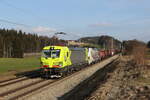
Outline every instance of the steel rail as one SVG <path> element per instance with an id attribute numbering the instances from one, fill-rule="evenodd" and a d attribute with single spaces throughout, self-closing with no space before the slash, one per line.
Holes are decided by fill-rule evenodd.
<path id="1" fill-rule="evenodd" d="M 51 84 L 57 81 L 56 79 L 55 81 L 49 82 L 39 86 L 33 89 L 20 94 L 9 99 L 11 100 L 15 100 L 22 97 L 27 95 L 40 89 L 46 87 L 46 86 Z"/>
<path id="2" fill-rule="evenodd" d="M 45 80 L 38 80 L 38 81 L 25 85 L 15 89 L 11 90 L 5 92 L 0 94 L 1 97 L 3 97 L 7 95 L 21 90 L 36 84 L 40 83 L 44 81 L 47 81 Z"/>

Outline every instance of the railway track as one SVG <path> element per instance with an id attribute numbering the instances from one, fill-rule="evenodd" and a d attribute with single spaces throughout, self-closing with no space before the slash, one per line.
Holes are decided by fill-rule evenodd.
<path id="1" fill-rule="evenodd" d="M 28 74 L 21 76 L 23 77 L 18 77 L 5 80 L 0 81 L 0 100 L 2 99 L 3 100 L 15 100 L 22 97 L 27 95 L 31 93 L 32 92 L 37 91 L 37 90 L 42 88 L 56 81 L 57 81 L 57 79 L 55 80 L 49 80 L 43 79 L 37 76 L 40 76 L 36 74 L 38 73 L 30 73 Z"/>
<path id="2" fill-rule="evenodd" d="M 11 90 L 5 92 L 0 94 L 1 98 L 2 97 L 15 92 L 22 89 L 26 88 L 26 87 L 34 85 L 43 81 L 44 80 L 40 80 L 26 85 L 24 86 L 19 87 L 15 89 Z"/>
<path id="3" fill-rule="evenodd" d="M 3 84 L 3 86 L 2 85 L 0 85 L 0 90 L 1 90 L 2 88 L 5 89 L 5 91 L 0 91 L 0 98 L 2 98 L 2 100 L 4 99 L 5 100 L 6 99 L 6 100 L 16 100 L 16 99 L 25 98 L 28 96 L 32 95 L 32 94 L 35 94 L 37 92 L 41 91 L 49 87 L 52 87 L 58 84 L 61 84 L 62 82 L 66 81 L 66 80 L 73 79 L 74 78 L 74 76 L 77 76 L 77 74 L 81 73 L 81 71 L 88 70 L 85 68 L 77 72 L 73 73 L 73 75 L 68 75 L 60 79 L 55 79 L 55 80 L 52 80 L 50 79 L 50 80 L 41 79 L 41 78 L 33 82 L 26 82 L 27 84 L 24 85 L 24 84 L 22 85 L 20 84 L 20 86 L 17 86 L 15 88 L 11 88 L 11 89 L 5 89 L 5 86 L 10 88 L 9 86 L 12 85 L 13 87 L 14 83 L 19 84 L 19 82 L 22 82 L 22 81 L 18 81 L 18 82 L 15 81 L 13 79 L 12 80 L 4 81 L 0 83 L 2 84 L 4 82 L 7 83 L 7 85 L 5 84 L 5 85 Z M 27 80 L 24 79 L 24 80 L 22 79 L 23 81 L 27 81 L 27 80 L 29 81 L 28 79 Z M 14 83 L 12 83 L 12 80 L 14 81 Z M 60 86 L 63 86 L 63 85 L 60 85 Z M 52 90 L 54 89 L 52 88 Z M 60 92 L 62 92 L 62 90 Z M 31 80 L 32 80 L 32 79 Z M 8 81 L 9 81 L 9 82 Z M 11 82 L 10 81 L 11 81 Z M 10 83 L 9 82 L 10 82 Z M 9 83 L 9 84 L 8 84 Z M 57 86 L 58 87 L 58 86 Z M 64 87 L 63 88 L 64 88 Z"/>
<path id="4" fill-rule="evenodd" d="M 16 78 L 12 78 L 0 81 L 0 83 L 3 83 L 7 82 L 21 78 L 19 77 L 14 77 Z"/>
<path id="5" fill-rule="evenodd" d="M 77 94 L 77 92 L 73 92 L 79 89 L 80 92 L 82 91 L 78 88 L 80 87 L 82 83 L 86 83 L 88 81 L 86 80 L 93 81 L 89 78 L 92 77 L 94 77 L 95 73 L 97 74 L 99 70 L 100 72 L 98 73 L 102 74 L 101 71 L 106 68 L 111 71 L 107 66 L 113 62 L 118 59 L 118 55 L 115 56 L 110 58 L 107 59 L 109 60 L 105 60 L 100 63 L 95 64 L 87 68 L 85 68 L 82 70 L 76 72 L 64 78 L 62 78 L 62 79 L 48 85 L 32 94 L 27 96 L 25 99 L 30 100 L 42 100 L 40 99 L 49 100 L 58 100 L 56 99 L 65 100 L 71 100 L 71 98 L 63 99 L 67 96 L 68 98 L 68 94 L 70 97 L 70 94 Z M 86 86 L 85 84 L 85 88 L 89 89 L 87 84 Z M 77 100 L 78 99 L 74 99 L 77 97 L 73 97 L 73 100 Z M 84 95 L 84 92 L 83 92 L 80 94 Z M 101 74 L 100 76 L 102 77 Z"/>
<path id="6" fill-rule="evenodd" d="M 13 89 L 0 93 L 0 96 L 2 99 L 15 100 L 19 98 L 27 95 L 31 93 L 32 92 L 37 91 L 37 90 L 42 88 L 52 83 L 58 81 L 56 80 L 49 80 L 41 79 L 39 80 L 38 80 L 34 82 L 32 82 L 28 84 L 18 87 L 14 89 Z"/>
<path id="7" fill-rule="evenodd" d="M 5 81 L 7 82 L 3 82 L 0 84 L 0 88 L 8 85 L 14 84 L 18 82 L 24 81 L 30 79 L 26 77 L 22 78 L 18 78 L 11 81 L 12 80 Z"/>
<path id="8" fill-rule="evenodd" d="M 11 100 L 15 100 L 22 97 L 27 95 L 42 88 L 46 87 L 46 86 L 51 84 L 55 82 L 56 82 L 56 80 L 54 81 L 47 81 L 46 83 L 39 86 L 35 88 L 30 90 L 18 95 L 11 98 Z"/>
<path id="9" fill-rule="evenodd" d="M 31 93 L 41 89 L 48 86 L 57 81 L 65 78 L 66 79 L 73 76 L 68 76 L 71 75 L 69 74 L 67 75 L 62 78 L 57 79 L 53 80 L 40 79 L 40 80 L 33 82 L 30 83 L 19 87 L 17 87 L 13 89 L 11 89 L 7 91 L 0 93 L 0 98 L 5 99 L 11 100 L 15 100 L 19 98 L 23 98 L 25 96 L 30 94 Z M 1 81 L 0 88 L 7 86 L 12 85 L 19 82 L 28 80 L 31 79 L 26 77 L 24 78 L 16 78 L 3 81 Z M 70 73 L 73 74 L 78 74 L 74 72 L 75 73 Z"/>
<path id="10" fill-rule="evenodd" d="M 14 78 L 6 80 L 0 82 L 0 88 L 6 86 L 17 83 L 23 81 L 31 79 L 32 78 L 26 77 L 16 77 L 18 78 Z M 31 75 L 34 76 L 36 75 Z"/>
<path id="11" fill-rule="evenodd" d="M 35 77 L 38 77 L 37 73 L 34 72 L 33 71 L 30 71 L 30 72 L 26 72 L 27 74 L 24 74 L 24 75 L 18 77 L 10 78 L 10 79 L 2 80 L 0 81 L 0 87 L 6 86 L 6 85 L 14 84 L 14 83 L 21 82 L 21 81 L 24 81 L 30 79 L 30 78 L 35 78 Z M 24 73 L 25 73 L 25 72 Z"/>

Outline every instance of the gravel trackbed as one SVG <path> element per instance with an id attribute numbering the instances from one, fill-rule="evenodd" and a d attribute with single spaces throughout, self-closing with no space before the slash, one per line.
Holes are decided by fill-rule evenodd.
<path id="1" fill-rule="evenodd" d="M 29 93 L 31 94 L 22 98 L 18 98 L 21 100 L 23 99 L 26 100 L 57 100 L 61 98 L 64 94 L 68 93 L 73 89 L 79 84 L 91 76 L 97 71 L 107 65 L 113 61 L 118 58 L 118 55 L 116 55 L 114 56 L 102 61 L 102 62 L 96 64 L 86 68 L 71 75 L 55 82 L 33 93 Z"/>

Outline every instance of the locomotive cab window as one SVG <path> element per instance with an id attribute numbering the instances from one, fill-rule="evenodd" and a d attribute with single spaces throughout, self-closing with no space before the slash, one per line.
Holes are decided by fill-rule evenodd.
<path id="1" fill-rule="evenodd" d="M 43 50 L 42 53 L 43 58 L 44 57 L 55 58 L 59 58 L 60 54 L 60 50 L 59 50 L 53 49 L 55 50 Z"/>
<path id="2" fill-rule="evenodd" d="M 60 55 L 60 50 L 52 50 L 51 53 L 51 57 L 54 58 L 58 58 Z"/>
<path id="3" fill-rule="evenodd" d="M 42 56 L 45 57 L 50 57 L 51 56 L 51 52 L 48 51 L 50 50 L 43 50 L 42 52 Z"/>

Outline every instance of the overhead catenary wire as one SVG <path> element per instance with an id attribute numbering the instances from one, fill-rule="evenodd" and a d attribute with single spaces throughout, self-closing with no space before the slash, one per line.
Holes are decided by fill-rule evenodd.
<path id="1" fill-rule="evenodd" d="M 3 0 L 0 0 L 0 2 L 7 6 L 17 10 L 18 11 L 23 14 L 24 12 L 24 14 L 28 14 L 32 16 L 33 17 L 34 15 L 34 18 L 40 19 L 44 19 L 42 18 L 39 16 L 38 16 L 34 13 L 33 13 L 30 11 L 23 9 L 12 4 L 7 1 Z"/>
<path id="2" fill-rule="evenodd" d="M 28 25 L 16 22 L 10 21 L 5 19 L 1 19 L 0 17 L 0 22 L 9 23 L 10 24 L 22 26 L 28 27 L 32 27 L 29 25 Z"/>
<path id="3" fill-rule="evenodd" d="M 8 23 L 11 24 L 21 26 L 28 27 L 28 28 L 33 26 L 25 24 L 17 22 L 16 22 L 6 19 L 0 18 L 0 22 Z M 0 2 L 7 6 L 15 9 L 22 13 L 27 13 L 27 11 L 23 9 L 17 7 L 9 3 L 4 0 L 0 0 Z M 33 13 L 32 15 L 34 15 Z M 30 12 L 30 14 L 31 14 L 31 13 Z"/>
<path id="4" fill-rule="evenodd" d="M 22 12 L 26 11 L 13 5 L 9 3 L 4 0 L 0 0 L 0 2 L 7 6 L 15 9 L 21 12 Z"/>
<path id="5" fill-rule="evenodd" d="M 25 9 L 23 9 L 14 5 L 8 1 L 6 0 L 0 0 L 0 2 L 4 5 L 9 7 L 10 8 L 16 9 L 18 11 L 23 14 L 31 15 L 33 17 L 39 20 L 39 19 L 46 20 L 44 19 L 43 19 L 39 16 L 36 15 L 30 11 L 29 11 Z M 33 28 L 34 26 L 29 25 L 22 23 L 12 21 L 8 19 L 6 19 L 0 18 L 0 22 L 2 22 L 15 25 L 27 27 L 25 28 Z M 76 37 L 79 37 L 79 35 L 75 34 L 68 34 L 66 35 L 71 35 L 72 37 L 72 35 Z"/>

